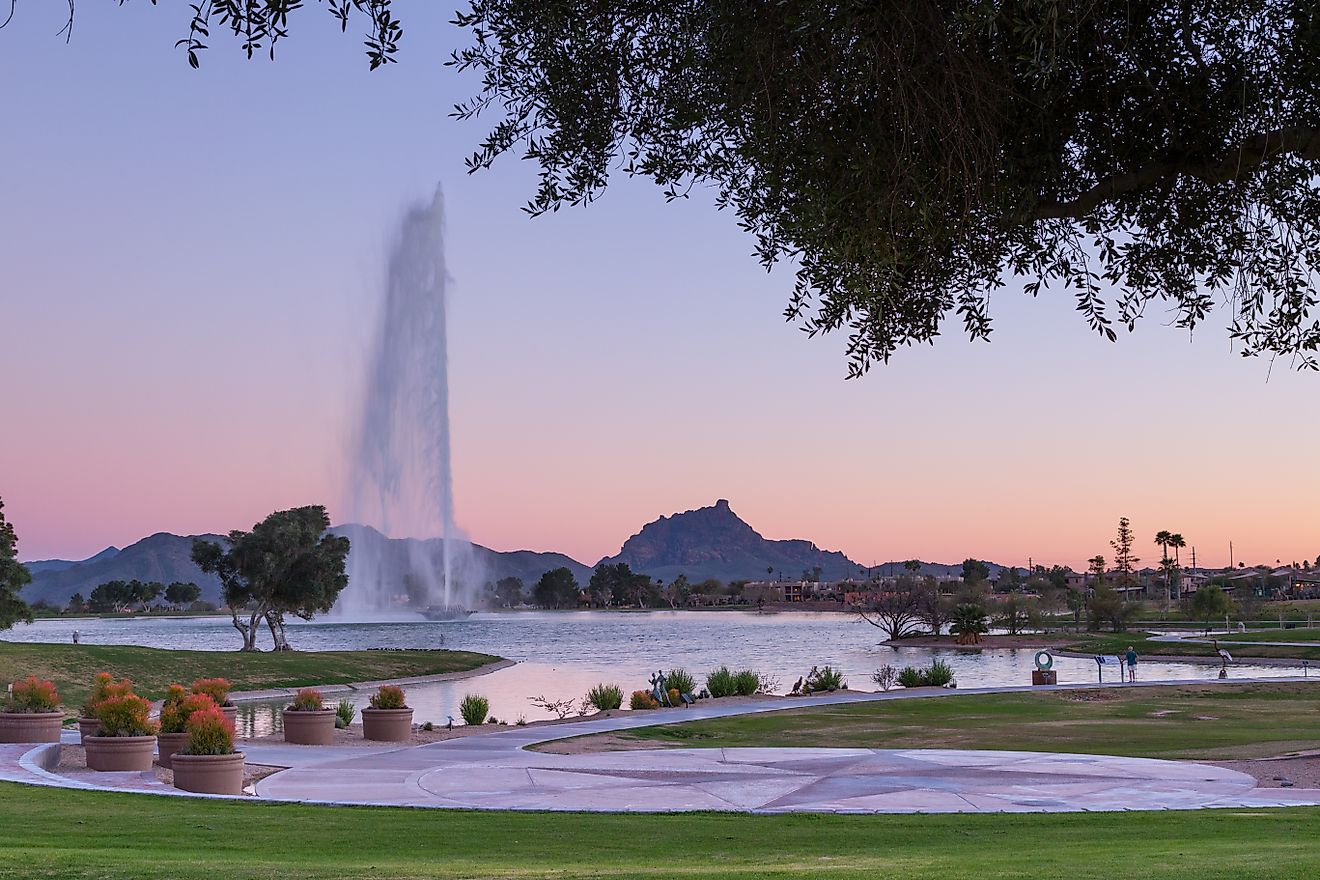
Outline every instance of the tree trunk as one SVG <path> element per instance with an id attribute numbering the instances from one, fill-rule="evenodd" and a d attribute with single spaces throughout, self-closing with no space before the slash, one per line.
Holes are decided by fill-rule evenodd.
<path id="1" fill-rule="evenodd" d="M 274 646 L 272 650 L 279 652 L 292 650 L 286 638 L 285 629 L 282 613 L 267 610 L 265 617 L 272 636 Z"/>
<path id="2" fill-rule="evenodd" d="M 237 609 L 230 607 L 232 625 L 239 632 L 243 639 L 243 645 L 240 650 L 244 652 L 256 651 L 255 642 L 255 632 L 251 622 L 245 622 L 239 618 Z"/>

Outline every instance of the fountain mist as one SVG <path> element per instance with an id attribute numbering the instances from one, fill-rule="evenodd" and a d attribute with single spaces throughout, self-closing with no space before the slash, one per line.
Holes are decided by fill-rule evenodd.
<path id="1" fill-rule="evenodd" d="M 463 584 L 454 579 L 457 568 L 473 575 L 471 546 L 455 527 L 451 463 L 447 362 L 446 289 L 450 282 L 445 265 L 443 195 L 438 187 L 430 203 L 417 205 L 406 210 L 390 255 L 379 327 L 370 358 L 361 417 L 352 460 L 348 500 L 348 521 L 373 526 L 388 537 L 427 540 L 385 541 L 365 530 L 351 531 L 353 547 L 349 562 L 350 582 L 339 603 L 344 613 L 386 610 L 404 605 L 465 607 Z"/>

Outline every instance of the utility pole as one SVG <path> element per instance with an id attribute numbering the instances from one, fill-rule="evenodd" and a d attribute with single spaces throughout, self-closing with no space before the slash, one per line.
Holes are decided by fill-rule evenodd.
<path id="1" fill-rule="evenodd" d="M 1230 569 L 1234 568 L 1233 543 L 1234 542 L 1230 541 Z"/>
<path id="2" fill-rule="evenodd" d="M 1196 549 L 1194 545 L 1191 549 L 1191 568 L 1194 572 L 1196 569 Z"/>

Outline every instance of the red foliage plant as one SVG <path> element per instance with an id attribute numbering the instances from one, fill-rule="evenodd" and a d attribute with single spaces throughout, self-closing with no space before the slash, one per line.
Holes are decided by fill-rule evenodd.
<path id="1" fill-rule="evenodd" d="M 95 715 L 99 723 L 98 736 L 124 737 L 151 736 L 157 732 L 157 726 L 150 718 L 151 702 L 131 692 L 112 695 L 101 700 L 96 704 Z"/>
<path id="2" fill-rule="evenodd" d="M 187 755 L 228 755 L 234 753 L 234 742 L 235 730 L 233 724 L 207 695 L 193 695 L 204 698 L 210 705 L 193 712 L 187 722 L 188 740 L 184 750 Z"/>
<path id="3" fill-rule="evenodd" d="M 231 705 L 229 695 L 232 685 L 228 679 L 218 677 L 214 678 L 199 679 L 193 682 L 191 691 L 195 694 L 205 694 L 210 696 L 217 706 Z"/>
<path id="4" fill-rule="evenodd" d="M 11 693 L 4 710 L 11 713 L 49 713 L 59 711 L 60 701 L 54 683 L 48 680 L 39 680 L 33 675 L 23 680 L 14 682 L 11 687 Z"/>
<path id="5" fill-rule="evenodd" d="M 323 709 L 323 697 L 320 691 L 310 688 L 299 690 L 288 708 L 292 711 L 315 711 Z"/>
<path id="6" fill-rule="evenodd" d="M 166 733 L 185 733 L 190 718 L 197 712 L 218 708 L 211 696 L 203 693 L 186 693 L 181 686 L 172 685 L 160 712 L 160 730 Z M 178 688 L 177 694 L 173 689 Z"/>
<path id="7" fill-rule="evenodd" d="M 373 709 L 407 709 L 405 691 L 397 685 L 382 685 L 377 693 L 370 698 L 370 704 Z"/>

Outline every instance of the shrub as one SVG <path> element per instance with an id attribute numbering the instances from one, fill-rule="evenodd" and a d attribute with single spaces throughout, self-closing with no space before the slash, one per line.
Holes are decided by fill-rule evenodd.
<path id="1" fill-rule="evenodd" d="M 81 708 L 81 717 L 88 718 L 95 717 L 95 711 L 96 703 L 112 694 L 112 689 L 116 686 L 113 676 L 108 672 L 103 671 L 96 675 L 91 689 Z"/>
<path id="2" fill-rule="evenodd" d="M 489 710 L 489 701 L 483 696 L 476 694 L 467 694 L 460 703 L 460 713 L 466 724 L 475 726 L 483 723 Z"/>
<path id="3" fill-rule="evenodd" d="M 18 713 L 48 713 L 58 711 L 60 704 L 59 697 L 54 684 L 48 680 L 39 680 L 34 676 L 30 676 L 26 679 L 12 683 L 11 693 L 5 707 L 5 712 Z"/>
<path id="4" fill-rule="evenodd" d="M 630 708 L 634 710 L 647 710 L 659 708 L 659 703 L 654 698 L 650 692 L 643 690 L 637 690 L 632 693 L 630 700 Z"/>
<path id="5" fill-rule="evenodd" d="M 904 688 L 927 687 L 943 687 L 954 681 L 954 675 L 951 666 L 943 660 L 935 659 L 929 667 L 924 668 L 906 667 L 899 673 L 898 681 Z"/>
<path id="6" fill-rule="evenodd" d="M 434 725 L 432 721 L 427 721 L 422 725 L 422 729 L 427 732 L 430 732 L 434 730 Z"/>
<path id="7" fill-rule="evenodd" d="M 666 687 L 675 690 L 682 694 L 694 695 L 697 691 L 697 686 L 693 676 L 684 669 L 678 668 L 669 671 L 666 675 Z"/>
<path id="8" fill-rule="evenodd" d="M 187 755 L 228 755 L 234 753 L 234 725 L 208 695 L 200 694 L 195 696 L 203 697 L 210 705 L 193 713 L 187 723 L 188 740 L 183 750 Z"/>
<path id="9" fill-rule="evenodd" d="M 492 725 L 496 725 L 500 724 L 499 720 L 493 716 L 486 719 L 486 723 Z"/>
<path id="10" fill-rule="evenodd" d="M 352 703 L 348 698 L 341 698 L 336 707 L 336 727 L 340 729 L 345 729 L 351 726 L 356 716 L 356 709 Z"/>
<path id="11" fill-rule="evenodd" d="M 515 722 L 515 726 L 526 726 L 527 722 L 525 716 L 519 715 Z"/>
<path id="12" fill-rule="evenodd" d="M 109 696 L 99 701 L 96 706 L 95 715 L 99 723 L 97 736 L 124 737 L 147 736 L 156 734 L 157 729 L 155 724 L 150 718 L 151 705 L 149 701 L 135 694 L 129 692 Z"/>
<path id="13" fill-rule="evenodd" d="M 828 665 L 816 670 L 814 675 L 809 676 L 805 684 L 806 693 L 831 692 L 841 689 L 846 689 L 847 685 L 842 676 L 841 672 Z"/>
<path id="14" fill-rule="evenodd" d="M 677 706 L 682 705 L 681 693 L 675 688 L 670 688 L 666 695 L 668 697 L 670 706 Z"/>
<path id="15" fill-rule="evenodd" d="M 370 706 L 375 709 L 407 709 L 405 691 L 397 685 L 383 685 L 370 699 Z"/>
<path id="16" fill-rule="evenodd" d="M 195 680 L 192 685 L 192 693 L 197 694 L 205 694 L 211 697 L 217 707 L 233 705 L 229 700 L 229 694 L 232 686 L 230 681 L 224 678 L 209 678 Z"/>
<path id="17" fill-rule="evenodd" d="M 722 666 L 708 674 L 706 682 L 707 689 L 713 698 L 732 696 L 738 693 L 734 679 L 734 675 L 726 666 Z"/>
<path id="18" fill-rule="evenodd" d="M 618 685 L 601 683 L 592 687 L 586 694 L 583 701 L 600 711 L 616 710 L 621 707 L 623 699 L 623 691 Z"/>
<path id="19" fill-rule="evenodd" d="M 288 709 L 292 711 L 315 711 L 323 709 L 324 705 L 323 695 L 317 689 L 306 688 L 298 691 Z"/>
<path id="20" fill-rule="evenodd" d="M 885 664 L 870 676 L 874 682 L 882 691 L 887 692 L 893 688 L 898 681 L 899 674 L 897 669 L 891 665 Z"/>
<path id="21" fill-rule="evenodd" d="M 162 705 L 159 722 L 161 733 L 186 733 L 189 719 L 197 712 L 219 708 L 213 699 L 206 693 L 186 693 L 181 686 L 172 685 L 168 696 Z M 177 686 L 178 692 L 173 691 Z"/>
<path id="22" fill-rule="evenodd" d="M 760 687 L 760 676 L 752 670 L 741 670 L 731 676 L 735 694 L 742 696 L 750 696 L 756 694 Z"/>
<path id="23" fill-rule="evenodd" d="M 954 673 L 952 667 L 942 659 L 935 659 L 925 672 L 926 683 L 930 686 L 944 687 L 954 681 Z"/>
<path id="24" fill-rule="evenodd" d="M 910 666 L 902 668 L 898 675 L 898 683 L 905 688 L 913 688 L 922 686 L 924 682 L 924 677 L 920 669 Z"/>

